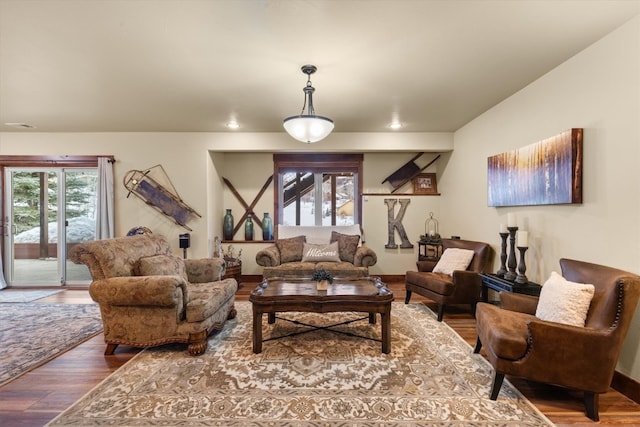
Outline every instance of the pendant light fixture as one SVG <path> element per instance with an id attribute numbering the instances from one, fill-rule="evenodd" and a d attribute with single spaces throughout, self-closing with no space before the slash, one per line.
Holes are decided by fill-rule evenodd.
<path id="1" fill-rule="evenodd" d="M 317 67 L 313 65 L 305 65 L 301 67 L 302 72 L 308 76 L 307 83 L 303 90 L 305 94 L 305 99 L 302 110 L 300 115 L 288 117 L 284 121 L 283 125 L 288 134 L 297 140 L 306 143 L 314 143 L 323 139 L 329 135 L 334 127 L 334 123 L 331 119 L 321 116 L 315 115 L 313 104 L 312 96 L 315 89 L 312 84 L 309 76 L 317 71 Z M 304 114 L 306 108 L 308 114 Z"/>

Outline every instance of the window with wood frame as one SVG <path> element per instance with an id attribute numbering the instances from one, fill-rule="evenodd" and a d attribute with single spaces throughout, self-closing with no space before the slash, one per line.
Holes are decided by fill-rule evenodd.
<path id="1" fill-rule="evenodd" d="M 361 200 L 362 190 L 362 172 L 363 154 L 274 154 L 274 166 L 275 188 L 274 201 L 275 223 L 286 225 L 321 226 L 361 224 L 362 212 Z"/>

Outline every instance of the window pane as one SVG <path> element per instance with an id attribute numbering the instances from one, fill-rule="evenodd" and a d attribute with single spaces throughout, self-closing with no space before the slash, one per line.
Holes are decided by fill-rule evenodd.
<path id="1" fill-rule="evenodd" d="M 354 176 L 352 173 L 344 174 L 326 174 L 323 183 L 323 225 L 353 225 L 356 223 L 354 218 L 355 206 L 355 191 Z M 335 211 L 335 221 L 333 218 L 332 211 Z"/>

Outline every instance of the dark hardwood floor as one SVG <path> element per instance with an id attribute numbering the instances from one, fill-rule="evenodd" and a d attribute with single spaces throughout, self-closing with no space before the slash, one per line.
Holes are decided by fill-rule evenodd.
<path id="1" fill-rule="evenodd" d="M 42 366 L 24 375 L 0 388 L 0 425 L 15 427 L 37 427 L 47 423 L 138 353 L 139 349 L 120 345 L 113 356 L 103 356 L 104 346 L 102 335 L 98 335 Z M 612 389 L 600 397 L 600 423 L 593 422 L 585 416 L 581 393 L 568 391 L 561 388 L 534 383 L 514 378 L 508 379 L 543 413 L 557 426 L 608 425 L 631 425 L 640 426 L 640 405 Z M 475 346 L 475 320 L 467 310 L 451 307 L 446 312 L 443 320 L 471 345 Z M 66 290 L 61 293 L 36 301 L 43 303 L 86 303 L 91 301 L 87 290 Z M 396 301 L 403 302 L 405 295 L 403 282 L 387 283 L 394 293 Z M 237 300 L 246 301 L 251 290 L 255 287 L 255 283 L 245 283 L 238 291 Z M 435 303 L 414 294 L 412 302 L 421 302 L 435 310 Z"/>

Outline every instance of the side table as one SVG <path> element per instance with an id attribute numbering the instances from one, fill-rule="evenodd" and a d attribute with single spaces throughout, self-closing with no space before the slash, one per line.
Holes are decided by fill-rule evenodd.
<path id="1" fill-rule="evenodd" d="M 225 279 L 230 278 L 234 278 L 238 284 L 238 288 L 242 287 L 241 286 L 241 277 L 242 263 L 240 260 L 228 258 L 225 258 L 226 267 L 225 272 L 222 278 Z"/>
<path id="2" fill-rule="evenodd" d="M 442 244 L 440 241 L 439 243 L 426 240 L 422 239 L 418 241 L 418 261 L 422 261 L 426 260 L 437 261 L 442 254 Z"/>
<path id="3" fill-rule="evenodd" d="M 494 274 L 482 273 L 480 275 L 482 282 L 482 302 L 488 302 L 488 290 L 492 289 L 498 292 L 510 292 L 524 294 L 526 295 L 539 296 L 541 291 L 541 285 L 533 282 L 528 282 L 524 284 L 521 284 L 506 280 Z"/>

